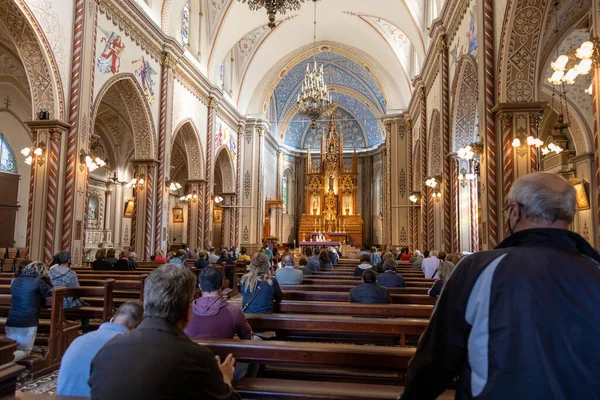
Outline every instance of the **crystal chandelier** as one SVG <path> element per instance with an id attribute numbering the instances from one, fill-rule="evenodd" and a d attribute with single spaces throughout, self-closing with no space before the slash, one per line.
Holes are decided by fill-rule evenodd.
<path id="1" fill-rule="evenodd" d="M 248 3 L 250 10 L 255 11 L 264 8 L 267 10 L 269 21 L 268 26 L 272 29 L 276 28 L 275 18 L 277 13 L 282 14 L 286 14 L 286 10 L 295 11 L 300 10 L 301 6 L 306 0 L 237 0 L 243 3 Z"/>
<path id="2" fill-rule="evenodd" d="M 314 51 L 315 53 L 312 70 L 310 64 L 307 64 L 306 72 L 303 84 L 297 100 L 297 113 L 310 118 L 312 129 L 316 129 L 316 121 L 321 117 L 329 115 L 333 111 L 335 107 L 332 102 L 324 78 L 323 65 L 318 66 L 316 60 L 316 55 L 317 51 L 316 44 L 316 28 L 317 24 L 316 1 L 314 1 Z"/>

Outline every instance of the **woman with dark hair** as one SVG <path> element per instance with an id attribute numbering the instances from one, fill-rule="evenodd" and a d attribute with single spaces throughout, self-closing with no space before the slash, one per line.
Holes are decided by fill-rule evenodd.
<path id="1" fill-rule="evenodd" d="M 329 269 L 329 270 L 333 269 L 332 261 L 331 260 L 327 251 L 326 250 L 322 250 L 319 254 L 320 270 L 326 269 L 325 270 Z"/>
<path id="2" fill-rule="evenodd" d="M 256 253 L 252 258 L 249 271 L 241 279 L 242 309 L 245 313 L 254 314 L 273 314 L 273 303 L 280 303 L 283 298 L 283 294 L 276 279 L 271 277 L 271 270 L 269 261 L 267 257 L 264 253 Z"/>
<path id="3" fill-rule="evenodd" d="M 119 255 L 119 257 L 118 261 L 114 264 L 112 269 L 114 270 L 123 271 L 127 271 L 134 270 L 133 266 L 130 261 L 128 257 L 128 255 L 126 251 L 122 250 Z"/>
<path id="4" fill-rule="evenodd" d="M 69 288 L 70 287 L 78 287 L 80 286 L 77 275 L 70 267 L 71 263 L 71 254 L 67 251 L 61 251 L 54 256 L 51 265 L 49 276 L 53 286 L 55 287 L 60 286 Z M 88 305 L 75 297 L 65 297 L 63 304 L 64 309 L 77 308 Z M 89 332 L 89 318 L 81 318 L 83 334 Z"/>
<path id="5" fill-rule="evenodd" d="M 368 304 L 387 304 L 392 302 L 387 289 L 381 286 L 377 282 L 377 273 L 371 269 L 368 269 L 363 272 L 362 279 L 363 283 L 350 290 L 349 294 L 350 298 L 350 302 Z"/>
<path id="6" fill-rule="evenodd" d="M 96 260 L 91 263 L 92 270 L 110 270 L 112 269 L 112 265 L 110 262 L 106 261 L 107 251 L 106 249 L 100 248 L 102 249 L 98 249 L 95 255 Z"/>
<path id="7" fill-rule="evenodd" d="M 18 346 L 15 352 L 15 362 L 25 358 L 30 354 L 34 344 L 39 322 L 39 314 L 41 307 L 45 305 L 45 300 L 52 295 L 51 290 L 52 286 L 47 283 L 43 278 L 48 274 L 45 265 L 40 262 L 33 262 L 24 267 L 18 277 L 11 282 L 11 304 L 9 314 L 5 328 L 7 337 L 17 342 Z"/>

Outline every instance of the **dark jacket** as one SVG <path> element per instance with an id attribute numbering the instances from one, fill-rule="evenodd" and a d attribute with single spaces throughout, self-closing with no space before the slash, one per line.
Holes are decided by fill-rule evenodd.
<path id="1" fill-rule="evenodd" d="M 428 294 L 432 297 L 437 297 L 439 296 L 444 285 L 444 281 L 440 279 L 438 280 L 435 281 L 435 282 L 428 292 Z"/>
<path id="2" fill-rule="evenodd" d="M 337 265 L 339 261 L 339 257 L 338 256 L 335 252 L 331 251 L 329 251 L 328 254 L 331 261 L 333 265 Z"/>
<path id="3" fill-rule="evenodd" d="M 108 258 L 103 259 L 107 262 L 111 264 L 114 264 L 119 260 L 115 257 L 106 257 Z"/>
<path id="4" fill-rule="evenodd" d="M 307 269 L 308 269 L 314 272 L 319 272 L 320 270 L 320 264 L 319 260 L 318 260 L 313 257 L 308 257 L 307 260 Z"/>
<path id="5" fill-rule="evenodd" d="M 220 256 L 216 263 L 216 264 L 220 264 L 224 263 L 229 264 L 234 264 L 235 262 L 236 261 L 227 256 L 226 257 Z"/>
<path id="6" fill-rule="evenodd" d="M 372 269 L 372 266 L 369 264 L 360 264 L 360 265 L 356 267 L 354 273 L 354 277 L 362 277 L 363 274 L 365 270 L 370 269 Z M 364 266 L 364 268 L 360 267 L 363 266 Z"/>
<path id="7" fill-rule="evenodd" d="M 456 399 L 600 399 L 600 340 L 600 319 L 598 309 L 600 302 L 600 256 L 585 240 L 575 233 L 558 229 L 531 229 L 518 232 L 510 236 L 494 250 L 476 253 L 462 259 L 446 282 L 428 326 L 421 338 L 415 356 L 409 365 L 405 390 L 402 399 L 434 400 L 457 376 Z"/>
<path id="8" fill-rule="evenodd" d="M 266 281 L 260 281 L 256 288 L 253 290 L 259 290 L 255 296 L 246 285 L 242 285 L 241 291 L 243 292 L 242 307 L 247 314 L 273 314 L 273 302 L 280 303 L 283 298 L 283 294 L 276 279 L 272 278 L 270 283 Z"/>
<path id="9" fill-rule="evenodd" d="M 112 268 L 113 270 L 122 271 L 129 271 L 134 270 L 134 269 L 129 259 L 125 258 L 121 258 L 114 264 Z"/>
<path id="10" fill-rule="evenodd" d="M 392 303 L 387 289 L 383 287 L 376 283 L 363 283 L 358 286 L 350 290 L 350 302 L 356 303 L 371 304 L 383 304 Z"/>
<path id="11" fill-rule="evenodd" d="M 109 262 L 104 259 L 97 259 L 91 263 L 91 268 L 94 270 L 112 270 L 112 266 L 113 264 Z"/>
<path id="12" fill-rule="evenodd" d="M 252 329 L 247 321 L 242 309 L 237 304 L 229 303 L 222 297 L 202 297 L 197 299 L 193 303 L 193 315 L 184 331 L 190 338 L 206 338 L 231 339 L 236 335 L 241 339 L 252 339 Z"/>
<path id="13" fill-rule="evenodd" d="M 331 262 L 328 262 L 326 263 L 321 260 L 319 261 L 320 265 L 320 269 L 326 270 L 330 270 L 333 269 L 333 266 Z"/>
<path id="14" fill-rule="evenodd" d="M 209 350 L 192 342 L 177 326 L 162 319 L 154 318 L 146 318 L 136 329 L 116 337 L 104 345 L 92 361 L 89 382 L 92 399 L 161 400 L 165 399 L 180 400 L 188 399 L 237 400 L 241 397 L 223 382 L 223 378 L 214 356 Z"/>
<path id="15" fill-rule="evenodd" d="M 378 284 L 384 287 L 406 287 L 406 282 L 402 275 L 390 270 L 379 275 L 377 282 Z"/>
<path id="16" fill-rule="evenodd" d="M 210 262 L 208 260 L 204 259 L 197 259 L 194 264 L 195 268 L 199 269 L 203 269 L 209 266 L 210 264 Z"/>
<path id="17" fill-rule="evenodd" d="M 11 296 L 11 304 L 8 318 L 6 322 L 6 326 L 15 327 L 29 327 L 38 326 L 39 320 L 39 313 L 42 306 L 44 306 L 46 298 L 52 296 L 51 289 L 52 287 L 43 280 L 39 278 L 20 276 L 12 281 L 10 288 Z"/>

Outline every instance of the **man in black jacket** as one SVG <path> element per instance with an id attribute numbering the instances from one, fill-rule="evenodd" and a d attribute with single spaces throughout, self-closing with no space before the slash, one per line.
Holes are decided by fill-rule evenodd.
<path id="1" fill-rule="evenodd" d="M 205 348 L 192 342 L 183 331 L 189 321 L 190 310 L 196 284 L 196 276 L 184 265 L 176 265 L 168 264 L 151 272 L 145 283 L 144 298 L 144 319 L 137 329 L 114 338 L 103 347 L 92 361 L 89 383 L 92 399 L 142 399 L 146 400 L 159 399 L 204 399 L 239 400 L 240 396 L 234 391 L 231 385 L 235 361 L 231 353 L 222 364 Z"/>
<path id="2" fill-rule="evenodd" d="M 556 174 L 535 173 L 517 180 L 510 189 L 507 202 L 509 236 L 495 250 L 476 253 L 461 260 L 447 281 L 428 326 L 421 339 L 415 356 L 409 365 L 406 387 L 401 399 L 435 400 L 456 377 L 456 399 L 600 399 L 600 342 L 598 338 L 600 334 L 600 255 L 582 238 L 568 229 L 574 218 L 576 197 L 572 185 Z"/>

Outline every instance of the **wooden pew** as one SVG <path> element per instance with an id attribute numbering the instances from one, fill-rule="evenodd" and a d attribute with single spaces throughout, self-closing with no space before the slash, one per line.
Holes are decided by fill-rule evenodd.
<path id="1" fill-rule="evenodd" d="M 332 315 L 282 314 L 247 314 L 246 317 L 255 332 L 275 331 L 279 340 L 328 341 L 354 343 L 398 345 L 406 346 L 406 335 L 414 336 L 415 340 L 423 333 L 429 322 L 425 319 L 419 319 L 401 318 L 389 319 Z"/>
<path id="2" fill-rule="evenodd" d="M 307 285 L 301 284 L 297 285 L 280 285 L 283 291 L 287 290 L 302 291 L 318 291 L 339 292 L 348 293 L 351 289 L 355 288 L 358 284 L 354 285 L 344 285 L 340 284 L 336 285 L 321 285 L 309 284 Z M 385 289 L 387 289 L 389 293 L 410 294 L 427 294 L 429 289 L 427 288 L 422 288 L 418 287 L 414 288 L 409 287 L 403 288 L 393 287 L 389 287 Z"/>
<path id="3" fill-rule="evenodd" d="M 7 363 L 0 365 L 0 397 L 3 399 L 10 398 L 15 394 L 16 388 L 17 380 L 26 370 L 25 366 L 20 365 L 16 364 L 12 363 Z M 11 362 L 14 358 L 13 353 L 17 346 L 16 342 L 14 342 L 14 348 L 11 349 L 9 356 L 11 357 Z"/>
<path id="4" fill-rule="evenodd" d="M 346 293 L 335 292 L 287 291 L 282 288 L 285 300 L 323 301 L 344 302 L 349 302 L 349 295 Z M 390 295 L 394 304 L 427 304 L 434 305 L 437 299 L 428 295 L 402 294 L 394 293 Z"/>
<path id="5" fill-rule="evenodd" d="M 305 275 L 303 281 L 302 285 L 325 285 L 329 286 L 344 285 L 358 285 L 360 282 L 360 280 L 352 280 L 344 279 L 340 280 L 332 279 L 321 279 L 314 277 L 311 275 Z M 425 288 L 429 289 L 433 286 L 433 282 L 423 282 L 405 279 L 407 287 L 414 288 Z"/>

